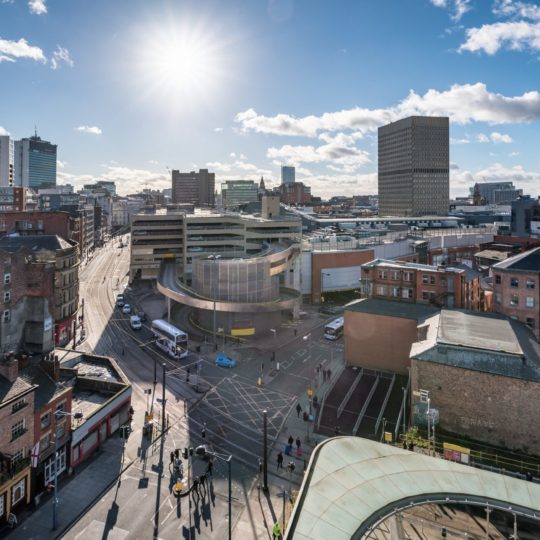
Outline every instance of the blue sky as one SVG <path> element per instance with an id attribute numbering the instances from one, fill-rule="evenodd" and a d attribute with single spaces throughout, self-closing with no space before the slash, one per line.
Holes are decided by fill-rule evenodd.
<path id="1" fill-rule="evenodd" d="M 538 150 L 540 113 L 540 6 L 534 2 L 507 0 L 203 0 L 189 1 L 131 0 L 0 0 L 0 132 L 9 132 L 15 139 L 31 135 L 36 125 L 39 136 L 58 144 L 59 182 L 79 186 L 94 179 L 116 179 L 120 193 L 134 192 L 144 187 L 162 188 L 170 185 L 167 168 L 186 170 L 206 167 L 216 172 L 218 180 L 265 177 L 268 186 L 279 182 L 280 163 L 297 165 L 297 178 L 310 185 L 315 195 L 377 193 L 377 126 L 414 113 L 451 116 L 451 194 L 463 196 L 474 181 L 511 180 L 533 196 L 540 193 L 540 154 Z"/>

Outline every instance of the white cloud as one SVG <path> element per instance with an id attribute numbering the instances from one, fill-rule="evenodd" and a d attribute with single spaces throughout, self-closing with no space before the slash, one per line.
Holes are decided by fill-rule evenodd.
<path id="1" fill-rule="evenodd" d="M 47 60 L 41 48 L 29 45 L 26 39 L 22 38 L 17 41 L 5 40 L 0 38 L 0 61 L 7 61 L 14 62 L 19 58 L 27 58 L 44 63 L 48 61 Z"/>
<path id="2" fill-rule="evenodd" d="M 216 173 L 216 178 L 222 181 L 226 179 L 239 179 L 258 180 L 262 175 L 266 179 L 272 176 L 270 169 L 264 169 L 250 162 L 246 161 L 247 157 L 242 154 L 238 155 L 233 152 L 229 156 L 234 160 L 230 162 L 223 162 L 215 161 L 206 163 L 205 167 Z"/>
<path id="3" fill-rule="evenodd" d="M 267 156 L 271 159 L 293 164 L 295 166 L 305 163 L 319 163 L 330 162 L 331 168 L 338 171 L 343 172 L 352 173 L 358 168 L 370 162 L 370 160 L 368 152 L 355 147 L 354 142 L 358 134 L 349 135 L 342 133 L 332 136 L 328 134 L 323 134 L 319 137 L 327 143 L 317 147 L 310 145 L 285 145 L 279 148 L 272 147 L 268 149 Z"/>
<path id="4" fill-rule="evenodd" d="M 520 153 L 516 151 L 513 151 L 508 154 L 509 157 L 516 157 L 520 155 Z"/>
<path id="5" fill-rule="evenodd" d="M 159 163 L 158 161 L 154 160 L 150 159 L 152 160 L 147 161 L 150 163 L 148 164 L 154 165 L 158 165 Z"/>
<path id="6" fill-rule="evenodd" d="M 352 130 L 358 135 L 376 131 L 379 126 L 407 116 L 414 115 L 449 116 L 453 123 L 464 124 L 472 122 L 485 122 L 491 124 L 524 123 L 540 119 L 540 92 L 532 91 L 515 96 L 507 96 L 489 91 L 484 83 L 479 82 L 474 84 L 452 85 L 449 90 L 442 91 L 431 89 L 422 95 L 411 90 L 407 97 L 396 105 L 383 109 L 369 109 L 357 107 L 335 112 L 326 112 L 319 116 L 313 115 L 298 117 L 282 113 L 272 116 L 259 115 L 255 110 L 251 109 L 238 113 L 235 118 L 242 132 L 253 132 L 280 135 L 317 137 L 321 132 L 329 132 Z"/>
<path id="7" fill-rule="evenodd" d="M 57 168 L 62 169 L 67 165 L 67 162 L 59 160 L 57 160 Z"/>
<path id="8" fill-rule="evenodd" d="M 476 140 L 481 143 L 488 143 L 490 139 L 489 138 L 487 135 L 481 133 L 476 136 Z"/>
<path id="9" fill-rule="evenodd" d="M 4 127 L 0 126 L 0 135 L 8 135 L 10 134 Z"/>
<path id="10" fill-rule="evenodd" d="M 459 47 L 459 51 L 479 52 L 483 51 L 489 55 L 493 55 L 500 49 L 505 48 L 516 51 L 529 50 L 536 51 L 540 51 L 540 23 L 535 23 L 524 21 L 517 21 L 513 22 L 502 22 L 484 25 L 478 28 L 471 28 L 466 31 L 466 41 Z"/>
<path id="11" fill-rule="evenodd" d="M 68 50 L 58 45 L 57 44 L 57 49 L 53 53 L 51 60 L 51 69 L 55 70 L 60 68 L 63 63 L 70 67 L 74 67 L 74 63 L 72 59 Z"/>
<path id="12" fill-rule="evenodd" d="M 223 128 L 221 127 L 216 127 L 215 129 L 214 127 L 214 132 L 218 133 L 223 132 Z"/>
<path id="13" fill-rule="evenodd" d="M 503 134 L 495 131 L 490 134 L 490 138 L 492 142 L 497 143 L 503 143 L 507 144 L 513 142 L 513 140 L 511 136 L 507 134 Z"/>
<path id="14" fill-rule="evenodd" d="M 96 126 L 92 126 L 80 125 L 82 126 L 75 127 L 74 130 L 79 132 L 96 135 L 101 135 L 102 133 L 102 129 Z"/>
<path id="15" fill-rule="evenodd" d="M 41 15 L 47 13 L 47 8 L 45 0 L 29 0 L 28 3 L 30 13 Z"/>
<path id="16" fill-rule="evenodd" d="M 444 8 L 450 10 L 450 16 L 453 21 L 459 21 L 464 14 L 468 12 L 471 8 L 471 0 L 430 0 L 433 5 L 440 8 Z"/>
<path id="17" fill-rule="evenodd" d="M 521 1 L 505 0 L 495 0 L 493 7 L 493 13 L 498 16 L 505 17 L 514 17 L 527 18 L 533 20 L 540 20 L 540 6 Z"/>

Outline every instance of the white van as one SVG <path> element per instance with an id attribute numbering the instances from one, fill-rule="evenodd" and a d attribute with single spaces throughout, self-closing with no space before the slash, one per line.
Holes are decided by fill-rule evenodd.
<path id="1" fill-rule="evenodd" d="M 130 318 L 130 325 L 132 329 L 136 330 L 140 330 L 142 327 L 142 325 L 140 317 L 136 315 L 132 315 Z"/>

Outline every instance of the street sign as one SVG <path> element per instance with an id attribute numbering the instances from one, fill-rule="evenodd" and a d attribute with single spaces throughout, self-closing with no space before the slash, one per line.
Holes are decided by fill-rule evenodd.
<path id="1" fill-rule="evenodd" d="M 312 388 L 308 388 L 307 391 L 307 393 L 308 397 L 312 397 L 313 395 L 313 390 Z"/>

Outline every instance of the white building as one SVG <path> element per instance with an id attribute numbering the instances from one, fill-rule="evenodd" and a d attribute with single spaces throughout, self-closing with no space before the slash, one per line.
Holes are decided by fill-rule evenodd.
<path id="1" fill-rule="evenodd" d="M 0 135 L 0 186 L 6 187 L 13 185 L 14 177 L 14 142 L 9 135 Z"/>

